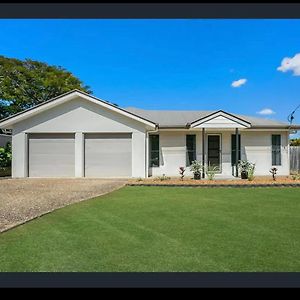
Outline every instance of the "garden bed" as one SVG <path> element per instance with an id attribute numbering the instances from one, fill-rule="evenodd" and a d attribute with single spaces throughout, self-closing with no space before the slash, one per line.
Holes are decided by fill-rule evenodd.
<path id="1" fill-rule="evenodd" d="M 173 178 L 162 180 L 155 178 L 151 178 L 140 180 L 142 179 L 136 179 L 128 181 L 128 185 L 133 186 L 139 185 L 150 186 L 219 186 L 237 186 L 235 187 L 245 186 L 300 186 L 300 179 L 295 180 L 290 176 L 283 177 L 278 177 L 275 181 L 269 177 L 257 177 L 251 181 L 247 180 L 235 179 L 226 179 L 206 180 L 208 179 L 195 180 L 191 178 L 186 178 L 182 180 L 178 178 Z"/>

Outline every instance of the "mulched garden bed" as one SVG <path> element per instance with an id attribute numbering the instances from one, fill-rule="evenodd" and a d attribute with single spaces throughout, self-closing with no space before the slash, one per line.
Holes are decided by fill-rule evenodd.
<path id="1" fill-rule="evenodd" d="M 154 179 L 134 180 L 129 181 L 126 185 L 133 186 L 153 186 L 188 187 L 300 187 L 300 180 L 294 180 L 290 177 L 278 177 L 275 182 L 272 178 L 260 177 L 262 178 L 255 178 L 253 181 L 237 179 L 217 180 L 208 180 L 206 179 L 196 180 L 188 178 L 181 180 L 177 178 L 173 178 L 165 180 Z"/>

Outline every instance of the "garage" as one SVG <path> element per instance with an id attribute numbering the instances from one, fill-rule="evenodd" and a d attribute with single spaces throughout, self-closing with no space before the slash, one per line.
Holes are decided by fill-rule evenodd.
<path id="1" fill-rule="evenodd" d="M 48 133 L 46 134 L 29 134 L 28 141 L 28 173 L 29 177 L 75 177 L 75 134 L 52 134 Z"/>
<path id="2" fill-rule="evenodd" d="M 131 133 L 94 133 L 92 134 L 85 134 L 85 177 L 132 177 L 132 142 Z"/>

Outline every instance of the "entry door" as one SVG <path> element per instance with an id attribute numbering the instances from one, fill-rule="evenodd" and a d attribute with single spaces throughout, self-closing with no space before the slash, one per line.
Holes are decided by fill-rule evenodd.
<path id="1" fill-rule="evenodd" d="M 208 135 L 208 162 L 207 160 L 208 165 L 212 166 L 216 166 L 218 171 L 221 172 L 221 136 L 219 135 Z"/>

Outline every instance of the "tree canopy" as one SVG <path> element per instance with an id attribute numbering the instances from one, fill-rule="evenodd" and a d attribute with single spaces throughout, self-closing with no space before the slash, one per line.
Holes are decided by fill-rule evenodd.
<path id="1" fill-rule="evenodd" d="M 57 96 L 72 90 L 77 89 L 88 93 L 92 93 L 89 87 L 84 85 L 82 81 L 74 76 L 72 73 L 60 66 L 51 66 L 46 63 L 32 60 L 30 59 L 21 60 L 0 56 L 0 119 L 4 118 L 46 101 Z"/>
<path id="2" fill-rule="evenodd" d="M 291 139 L 290 141 L 290 145 L 293 146 L 300 146 L 300 138 L 294 138 L 296 139 Z"/>

